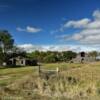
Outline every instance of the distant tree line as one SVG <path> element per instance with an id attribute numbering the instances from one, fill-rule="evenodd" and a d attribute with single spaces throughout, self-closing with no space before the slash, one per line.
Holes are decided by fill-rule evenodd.
<path id="1" fill-rule="evenodd" d="M 14 40 L 10 33 L 9 32 L 5 30 L 1 30 L 0 33 L 0 65 L 2 65 L 2 63 L 8 61 L 10 58 L 15 57 L 19 55 L 20 56 L 27 57 L 27 58 L 36 60 L 40 62 L 47 63 L 63 62 L 67 62 L 70 61 L 77 56 L 77 53 L 72 51 L 61 51 L 63 52 L 51 51 L 44 52 L 40 51 L 42 52 L 38 51 L 35 51 L 30 53 L 26 53 L 26 52 L 19 48 L 14 45 Z M 91 51 L 93 52 L 89 52 L 88 54 L 91 58 L 92 57 L 96 58 L 96 56 L 100 55 L 100 53 L 96 51 Z"/>
<path id="2" fill-rule="evenodd" d="M 64 52 L 51 51 L 43 52 L 35 51 L 31 53 L 27 53 L 27 55 L 29 58 L 38 60 L 40 62 L 49 63 L 60 62 L 64 62 L 72 60 L 71 59 L 76 57 L 77 53 L 72 51 L 62 51 Z"/>
<path id="3" fill-rule="evenodd" d="M 72 51 L 64 51 L 60 52 L 56 51 L 49 51 L 45 52 L 39 51 L 35 51 L 31 53 L 26 53 L 26 56 L 30 58 L 30 59 L 34 59 L 40 62 L 48 63 L 63 62 L 67 62 L 72 61 L 73 58 L 76 58 L 77 55 L 81 53 L 77 53 Z M 100 53 L 96 51 L 92 51 L 84 54 L 88 54 L 88 56 L 94 58 L 95 60 L 97 56 L 100 56 Z"/>

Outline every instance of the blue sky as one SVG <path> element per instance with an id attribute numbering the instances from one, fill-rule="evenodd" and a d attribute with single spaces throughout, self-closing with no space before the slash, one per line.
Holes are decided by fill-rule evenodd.
<path id="1" fill-rule="evenodd" d="M 7 29 L 12 35 L 15 40 L 15 43 L 18 45 L 25 46 L 25 48 L 30 47 L 32 48 L 30 49 L 36 48 L 32 45 L 38 46 L 36 45 L 40 46 L 38 48 L 41 46 L 47 46 L 44 48 L 47 48 L 55 45 L 60 47 L 61 45 L 65 46 L 66 44 L 66 49 L 76 47 L 81 50 L 81 49 L 89 47 L 88 49 L 90 50 L 91 49 L 97 50 L 99 46 L 98 46 L 100 41 L 99 40 L 100 38 L 93 37 L 94 36 L 92 32 L 94 31 L 94 35 L 95 33 L 97 37 L 99 37 L 99 34 L 96 34 L 98 30 L 99 33 L 100 19 L 100 0 L 0 0 L 0 29 Z M 90 28 L 91 24 L 93 24 L 95 26 L 94 23 L 99 25 L 96 27 L 94 27 Z M 87 36 L 85 35 L 86 31 L 90 31 L 87 33 L 91 34 Z M 88 40 L 87 38 L 88 36 Z"/>

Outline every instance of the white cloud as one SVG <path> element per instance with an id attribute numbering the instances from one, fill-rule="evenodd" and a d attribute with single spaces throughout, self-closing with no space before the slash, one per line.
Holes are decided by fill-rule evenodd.
<path id="1" fill-rule="evenodd" d="M 65 28 L 68 27 L 81 28 L 87 27 L 85 26 L 88 25 L 90 23 L 90 19 L 86 18 L 85 18 L 77 21 L 75 21 L 73 20 L 66 23 L 65 23 L 63 27 Z"/>
<path id="2" fill-rule="evenodd" d="M 96 29 L 100 28 L 100 20 L 95 20 L 93 21 L 84 27 L 87 28 L 92 29 Z"/>
<path id="3" fill-rule="evenodd" d="M 28 26 L 26 28 L 22 28 L 18 27 L 16 29 L 17 31 L 21 31 L 25 32 L 34 33 L 41 32 L 42 30 L 42 29 L 34 27 Z"/>
<path id="4" fill-rule="evenodd" d="M 75 34 L 70 38 L 76 40 L 81 40 L 84 36 L 80 34 Z"/>
<path id="5" fill-rule="evenodd" d="M 28 31 L 26 32 L 36 33 L 42 31 L 42 29 L 33 27 L 27 26 L 26 30 Z"/>
<path id="6" fill-rule="evenodd" d="M 63 37 L 64 36 L 60 36 L 60 40 L 61 39 L 68 41 L 70 40 L 74 42 L 75 41 L 79 43 L 80 44 L 94 44 L 92 45 L 100 44 L 100 10 L 95 10 L 97 11 L 94 11 L 92 15 L 93 19 L 92 21 L 92 19 L 84 18 L 80 20 L 76 21 L 72 20 L 74 21 L 69 21 L 64 24 L 63 27 L 66 28 L 74 28 L 78 30 L 80 30 L 80 32 L 76 33 L 74 33 L 71 35 L 66 35 Z M 81 30 L 80 29 L 81 27 Z"/>
<path id="7" fill-rule="evenodd" d="M 69 51 L 69 50 L 77 52 L 84 51 L 89 52 L 87 51 L 99 50 L 100 47 L 97 45 L 94 49 L 94 46 L 90 46 L 86 45 L 82 46 L 84 45 L 40 45 L 26 44 L 21 44 L 23 45 L 18 45 L 18 47 L 28 52 L 37 51 L 35 50 L 41 51 L 45 51 L 43 52 L 48 51 L 60 51 L 58 52 L 65 51 Z"/>
<path id="8" fill-rule="evenodd" d="M 21 44 L 23 45 L 18 45 L 18 47 L 28 52 L 31 52 L 36 50 L 40 51 L 41 50 L 42 52 L 43 48 L 40 46 L 38 46 L 30 44 Z"/>
<path id="9" fill-rule="evenodd" d="M 25 44 L 21 44 L 23 45 L 18 45 L 18 47 L 28 52 L 31 52 L 36 50 L 41 51 L 62 51 L 71 50 L 73 49 L 69 46 L 65 45 L 39 45 Z"/>
<path id="10" fill-rule="evenodd" d="M 93 14 L 93 16 L 96 20 L 100 20 L 100 10 L 95 10 Z"/>

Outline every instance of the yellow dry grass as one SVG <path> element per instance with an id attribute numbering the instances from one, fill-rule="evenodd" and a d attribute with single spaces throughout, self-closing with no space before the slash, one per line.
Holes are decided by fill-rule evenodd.
<path id="1" fill-rule="evenodd" d="M 8 78 L 9 79 L 3 78 L 5 79 L 1 78 L 0 90 L 1 90 L 0 93 L 1 99 L 5 99 L 3 97 L 5 96 L 7 99 L 8 97 L 12 100 L 16 100 L 16 98 L 20 100 L 100 100 L 100 62 L 95 62 L 91 63 L 81 64 L 77 64 L 71 63 L 73 64 L 63 63 L 43 64 L 43 68 L 48 69 L 56 69 L 56 67 L 59 67 L 60 71 L 58 77 L 57 74 L 52 75 L 51 74 L 47 80 L 46 77 L 39 77 L 37 69 L 39 68 L 35 67 L 30 67 L 14 68 L 4 69 L 0 69 L 0 77 L 7 76 Z M 11 99 L 12 98 L 14 99 Z"/>

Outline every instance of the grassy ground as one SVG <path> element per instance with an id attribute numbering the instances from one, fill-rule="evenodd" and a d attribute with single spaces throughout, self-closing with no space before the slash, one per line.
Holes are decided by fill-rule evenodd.
<path id="1" fill-rule="evenodd" d="M 71 63 L 73 64 L 63 63 L 42 64 L 42 68 L 49 69 L 51 70 L 56 68 L 59 67 L 60 71 L 58 75 L 56 73 L 51 75 L 48 73 L 43 73 L 40 78 L 38 72 L 38 68 L 37 66 L 33 67 L 29 67 L 13 68 L 1 68 L 0 71 L 0 100 L 100 100 L 100 62 L 96 62 L 92 63 L 78 64 Z"/>

